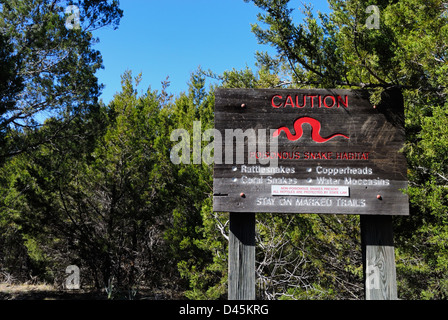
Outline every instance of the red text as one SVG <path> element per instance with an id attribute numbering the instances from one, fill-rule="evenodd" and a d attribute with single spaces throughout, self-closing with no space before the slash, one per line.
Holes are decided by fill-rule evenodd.
<path id="1" fill-rule="evenodd" d="M 343 97 L 338 95 L 337 96 L 329 95 L 305 95 L 301 96 L 297 95 L 294 96 L 290 95 L 284 97 L 280 95 L 274 95 L 271 100 L 271 104 L 273 108 L 284 108 L 288 107 L 295 108 L 303 108 L 307 107 L 312 108 L 338 108 L 342 107 L 347 108 L 349 107 L 348 97 L 347 95 Z"/>

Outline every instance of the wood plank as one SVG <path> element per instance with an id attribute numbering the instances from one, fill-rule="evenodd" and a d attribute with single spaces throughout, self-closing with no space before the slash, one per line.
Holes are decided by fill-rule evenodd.
<path id="1" fill-rule="evenodd" d="M 397 300 L 397 295 L 396 273 L 392 224 L 392 220 L 391 216 L 384 216 L 366 215 L 361 217 L 361 232 L 363 259 L 363 265 L 365 280 L 365 300 Z"/>
<path id="2" fill-rule="evenodd" d="M 370 104 L 367 92 L 360 90 L 306 89 L 299 90 L 285 89 L 217 89 L 215 93 L 215 127 L 222 137 L 215 139 L 214 193 L 214 211 L 245 212 L 325 213 L 374 214 L 383 214 L 409 215 L 408 196 L 402 192 L 407 188 L 406 158 L 401 151 L 404 144 L 404 119 L 402 98 L 400 94 L 395 92 L 386 92 L 382 104 L 374 107 Z M 271 197 L 271 184 L 266 180 L 267 176 L 256 172 L 244 172 L 243 165 L 277 168 L 288 168 L 294 172 L 286 173 L 281 171 L 268 175 L 277 180 L 291 181 L 290 185 L 325 185 L 327 181 L 350 187 L 350 199 L 358 200 L 368 205 L 348 207 L 345 213 L 344 208 L 328 207 L 326 211 L 321 207 L 297 208 L 276 206 L 271 208 L 257 205 L 257 199 Z M 317 172 L 318 168 L 343 170 L 347 168 L 368 169 L 369 173 L 353 174 L 324 174 Z M 325 101 L 335 101 L 346 96 L 347 106 L 324 107 Z M 283 127 L 278 138 L 278 148 L 271 149 L 272 132 Z M 326 138 L 338 133 L 348 137 L 338 136 L 323 143 L 321 138 L 314 136 L 320 125 L 319 137 Z M 305 101 L 302 97 L 306 97 L 307 105 L 303 108 L 292 105 Z M 287 130 L 291 135 L 302 136 L 296 140 L 287 137 Z M 295 122 L 305 118 L 304 122 L 296 127 Z M 291 196 L 285 196 L 294 203 L 297 199 Z M 266 145 L 259 145 L 259 141 L 267 141 Z M 239 196 L 242 192 L 246 195 L 243 199 Z M 245 183 L 249 180 L 254 181 L 262 181 Z M 353 184 L 350 179 L 359 183 Z"/>
<path id="3" fill-rule="evenodd" d="M 396 191 L 392 192 L 386 188 L 368 186 L 350 187 L 350 197 L 284 196 L 275 196 L 271 195 L 271 189 L 266 187 L 266 185 L 232 185 L 230 181 L 226 186 L 221 186 L 219 189 L 223 191 L 222 195 L 214 194 L 214 210 L 224 212 L 249 212 L 296 213 L 316 213 L 323 214 L 327 213 L 336 214 L 360 214 L 361 210 L 364 214 L 389 214 L 396 211 L 398 215 L 404 215 L 408 214 L 408 207 L 404 201 L 397 202 L 396 199 L 404 195 L 398 190 L 406 186 L 403 184 L 396 184 L 392 180 L 391 185 L 396 185 Z M 377 195 L 382 195 L 381 199 L 377 199 Z M 215 187 L 217 182 L 213 182 Z M 240 196 L 243 192 L 244 197 Z"/>
<path id="4" fill-rule="evenodd" d="M 230 218 L 229 251 L 229 256 L 228 293 L 229 300 L 255 300 L 255 213 L 238 213 L 230 212 Z"/>

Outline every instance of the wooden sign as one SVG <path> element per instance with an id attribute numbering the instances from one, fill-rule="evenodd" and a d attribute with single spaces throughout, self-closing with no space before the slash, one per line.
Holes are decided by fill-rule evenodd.
<path id="1" fill-rule="evenodd" d="M 405 142 L 403 100 L 399 91 L 386 91 L 380 105 L 374 106 L 370 102 L 366 91 L 314 89 L 304 90 L 274 89 L 217 89 L 215 93 L 214 211 L 344 214 L 409 215 L 408 198 L 403 191 L 407 187 L 406 160 L 401 150 Z"/>

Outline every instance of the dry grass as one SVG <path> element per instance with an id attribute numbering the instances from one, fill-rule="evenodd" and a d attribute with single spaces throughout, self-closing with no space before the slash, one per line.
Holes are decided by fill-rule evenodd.
<path id="1" fill-rule="evenodd" d="M 94 300 L 101 300 L 105 298 L 102 294 L 81 290 L 72 291 L 60 290 L 49 284 L 14 284 L 0 283 L 0 300 Z"/>
<path id="2" fill-rule="evenodd" d="M 0 300 L 107 300 L 107 294 L 101 291 L 84 289 L 78 290 L 64 290 L 48 284 L 16 284 L 0 283 Z M 177 292 L 166 290 L 140 289 L 137 294 L 133 299 L 138 300 L 176 300 L 183 299 L 183 295 Z M 114 295 L 113 299 L 120 300 L 129 300 L 128 293 L 117 294 Z"/>
<path id="3" fill-rule="evenodd" d="M 0 292 L 5 293 L 12 293 L 10 294 L 21 292 L 32 292 L 51 291 L 55 291 L 56 289 L 52 286 L 47 284 L 33 285 L 28 284 L 16 285 L 12 284 L 0 283 Z"/>

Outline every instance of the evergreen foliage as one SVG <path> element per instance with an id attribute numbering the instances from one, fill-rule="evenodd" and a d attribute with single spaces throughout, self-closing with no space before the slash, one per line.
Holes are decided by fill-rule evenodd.
<path id="1" fill-rule="evenodd" d="M 101 89 L 94 74 L 102 64 L 100 54 L 92 49 L 94 29 L 108 25 L 117 27 L 122 13 L 116 1 L 81 1 L 80 6 L 86 16 L 81 29 L 67 30 L 61 1 L 0 1 L 0 271 L 24 282 L 32 277 L 62 285 L 68 264 L 80 266 L 82 286 L 106 289 L 110 298 L 113 292 L 135 292 L 143 288 L 174 292 L 191 299 L 224 299 L 227 295 L 227 263 L 228 213 L 212 211 L 213 167 L 203 162 L 194 163 L 197 150 L 187 155 L 188 163 L 173 164 L 170 153 L 178 142 L 169 139 L 174 130 L 183 129 L 191 147 L 200 140 L 201 151 L 210 144 L 202 133 L 214 127 L 214 86 L 207 86 L 207 78 L 216 79 L 220 87 L 235 88 L 309 87 L 362 88 L 370 90 L 372 102 L 377 102 L 384 88 L 395 87 L 403 91 L 406 116 L 406 145 L 411 213 L 410 217 L 395 217 L 394 223 L 399 299 L 446 299 L 448 295 L 448 226 L 447 222 L 448 140 L 447 63 L 448 15 L 444 1 L 392 0 L 330 0 L 330 14 L 316 14 L 311 7 L 304 6 L 305 20 L 296 22 L 296 12 L 287 0 L 248 0 L 263 10 L 252 30 L 260 43 L 277 48 L 277 57 L 257 51 L 258 69 L 229 70 L 219 75 L 201 69 L 191 74 L 188 91 L 172 96 L 167 78 L 160 92 L 150 89 L 139 93 L 140 76 L 124 71 L 121 90 L 107 106 L 97 100 Z M 363 285 L 359 217 L 355 215 L 315 215 L 257 214 L 257 236 L 256 259 L 257 299 L 363 299 Z M 368 28 L 366 22 L 372 13 L 365 13 L 370 4 L 380 8 L 379 28 Z M 38 115 L 46 111 L 45 121 L 40 123 Z"/>

